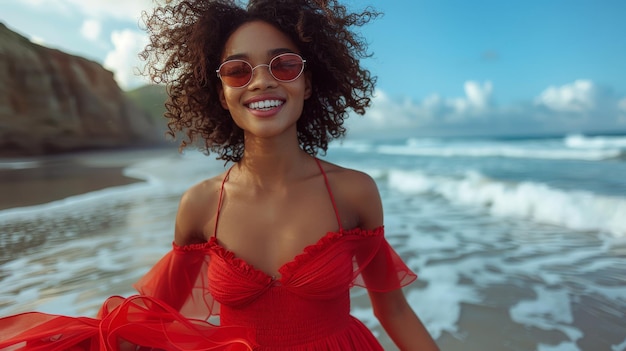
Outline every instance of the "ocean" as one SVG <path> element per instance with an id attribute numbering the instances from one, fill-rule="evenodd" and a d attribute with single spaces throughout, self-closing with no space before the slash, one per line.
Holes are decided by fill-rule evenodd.
<path id="1" fill-rule="evenodd" d="M 626 135 L 567 136 L 534 138 L 419 138 L 383 140 L 350 139 L 333 143 L 323 159 L 366 172 L 377 181 L 384 205 L 386 237 L 420 278 L 405 290 L 407 298 L 443 350 L 537 350 L 541 351 L 590 350 L 626 351 Z M 144 180 L 136 183 L 102 189 L 43 204 L 0 210 L 0 316 L 34 310 L 67 315 L 94 315 L 106 296 L 133 294 L 132 284 L 161 256 L 171 248 L 174 220 L 180 194 L 194 183 L 223 171 L 224 163 L 191 150 L 180 154 L 155 150 L 133 161 L 124 171 L 127 176 Z M 353 314 L 384 338 L 361 289 L 355 288 Z M 3 169 L 41 167 L 40 160 L 0 161 Z M 82 160 L 92 166 L 125 156 L 121 151 L 99 159 Z"/>

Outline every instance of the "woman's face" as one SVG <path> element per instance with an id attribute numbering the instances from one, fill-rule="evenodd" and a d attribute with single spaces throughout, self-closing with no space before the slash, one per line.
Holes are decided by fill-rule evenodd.
<path id="1" fill-rule="evenodd" d="M 243 88 L 233 88 L 223 83 L 220 92 L 220 100 L 223 107 L 229 111 L 235 123 L 249 135 L 265 138 L 281 135 L 287 132 L 296 135 L 296 123 L 302 113 L 304 100 L 311 96 L 311 83 L 309 75 L 305 72 L 296 79 L 290 82 L 282 82 L 277 80 L 271 75 L 267 66 L 261 66 L 254 69 L 250 83 Z M 294 53 L 299 54 L 297 47 L 286 35 L 268 23 L 261 21 L 254 21 L 243 24 L 230 36 L 225 45 L 222 57 L 222 62 L 233 59 L 245 60 L 253 67 L 262 64 L 267 64 L 276 56 L 285 53 Z"/>

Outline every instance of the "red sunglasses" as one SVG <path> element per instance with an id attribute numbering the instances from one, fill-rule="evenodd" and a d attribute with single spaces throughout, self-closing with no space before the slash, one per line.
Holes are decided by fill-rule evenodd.
<path id="1" fill-rule="evenodd" d="M 221 81 L 228 86 L 235 88 L 242 88 L 246 86 L 251 82 L 254 70 L 259 67 L 263 66 L 267 66 L 272 77 L 278 81 L 283 82 L 290 82 L 295 80 L 300 77 L 304 69 L 305 60 L 299 55 L 294 53 L 283 53 L 272 58 L 268 64 L 260 64 L 254 67 L 247 61 L 238 59 L 229 60 L 222 63 L 218 68 L 216 72 Z"/>

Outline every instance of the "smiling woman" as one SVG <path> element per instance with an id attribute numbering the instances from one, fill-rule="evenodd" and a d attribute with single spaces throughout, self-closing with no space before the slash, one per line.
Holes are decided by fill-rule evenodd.
<path id="1" fill-rule="evenodd" d="M 300 146 L 310 154 L 326 149 L 329 142 L 344 135 L 346 130 L 342 125 L 350 109 L 362 115 L 370 104 L 370 97 L 373 92 L 375 80 L 368 71 L 359 65 L 359 59 L 369 56 L 364 41 L 355 33 L 349 31 L 348 27 L 363 25 L 378 14 L 370 10 L 358 15 L 345 13 L 333 13 L 331 7 L 324 9 L 314 2 L 300 1 L 287 1 L 278 6 L 257 6 L 257 2 L 252 2 L 249 8 L 254 12 L 247 13 L 245 9 L 230 11 L 229 1 L 208 3 L 183 2 L 171 14 L 171 19 L 164 19 L 154 16 L 146 19 L 146 25 L 154 31 L 167 30 L 173 34 L 169 39 L 161 38 L 141 54 L 149 63 L 151 77 L 157 82 L 168 83 L 170 98 L 167 105 L 170 131 L 174 136 L 183 131 L 187 136 L 180 147 L 193 144 L 208 152 L 216 152 L 224 160 L 237 161 L 243 156 L 243 130 L 231 120 L 230 115 L 219 98 L 221 83 L 218 75 L 213 72 L 228 60 L 236 59 L 240 62 L 246 62 L 245 52 L 234 52 L 224 55 L 226 37 L 243 24 L 257 18 L 278 28 L 288 29 L 281 34 L 292 41 L 291 48 L 277 47 L 272 48 L 274 56 L 283 53 L 296 53 L 306 61 L 303 67 L 305 74 L 309 74 L 315 82 L 298 123 L 298 139 Z M 217 22 L 203 16 L 205 7 L 214 8 L 215 12 L 224 17 Z M 171 57 L 165 65 L 157 65 L 162 57 Z M 270 65 L 269 58 L 254 64 Z M 253 71 L 257 77 L 264 70 L 260 67 Z M 176 23 L 186 23 L 192 19 L 194 24 L 177 26 Z M 298 43 L 297 51 L 293 46 Z"/>
<path id="2" fill-rule="evenodd" d="M 261 137 L 265 138 L 275 136 L 277 141 L 283 139 L 287 147 L 298 149 L 297 138 L 292 138 L 292 134 L 297 134 L 297 122 L 302 114 L 304 102 L 311 97 L 311 77 L 309 73 L 302 75 L 304 68 L 304 61 L 301 56 L 295 53 L 299 50 L 288 37 L 272 25 L 262 21 L 255 20 L 241 25 L 228 39 L 224 48 L 225 61 L 220 65 L 221 70 L 228 75 L 219 74 L 224 87 L 219 90 L 219 97 L 223 108 L 229 111 L 233 121 L 244 133 L 244 138 Z M 248 60 L 254 63 L 256 68 L 268 68 L 259 70 L 250 69 L 248 74 L 239 70 L 228 71 L 223 69 L 232 65 L 241 66 L 241 61 L 246 63 L 243 67 L 252 67 Z M 248 61 L 232 59 L 234 57 L 241 57 Z M 276 79 L 275 74 L 280 75 L 286 79 Z M 233 77 L 244 78 L 239 81 Z M 287 53 L 276 54 L 287 50 Z M 285 134 L 289 129 L 293 130 Z"/>
<path id="3" fill-rule="evenodd" d="M 366 54 L 365 45 L 349 28 L 367 23 L 375 12 L 350 13 L 336 1 L 314 0 L 256 0 L 241 8 L 233 1 L 170 1 L 146 19 L 152 42 L 144 51 L 153 81 L 168 83 L 169 100 L 166 106 L 171 135 L 186 134 L 181 148 L 200 140 L 203 151 L 218 153 L 218 159 L 234 162 L 225 172 L 195 184 L 182 195 L 177 212 L 172 249 L 135 285 L 140 295 L 108 298 L 96 319 L 32 313 L 0 319 L 0 349 L 26 342 L 25 350 L 207 350 L 384 350 L 372 332 L 350 313 L 350 287 L 366 287 L 375 315 L 400 350 L 438 350 L 434 341 L 406 300 L 402 288 L 417 278 L 385 238 L 381 198 L 374 180 L 367 174 L 317 159 L 317 152 L 326 151 L 329 141 L 345 134 L 343 123 L 350 109 L 362 115 L 369 104 L 375 81 L 358 61 Z M 210 317 L 219 317 L 219 326 L 207 322 Z"/>

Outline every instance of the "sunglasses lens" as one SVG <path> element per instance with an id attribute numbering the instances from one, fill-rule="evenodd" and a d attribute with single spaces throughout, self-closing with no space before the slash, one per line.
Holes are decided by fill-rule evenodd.
<path id="1" fill-rule="evenodd" d="M 260 64 L 253 68 L 247 61 L 241 60 L 231 60 L 223 63 L 218 69 L 218 73 L 223 83 L 231 87 L 238 88 L 246 86 L 251 80 L 254 69 L 264 66 L 267 67 L 267 64 Z M 273 77 L 279 81 L 286 82 L 290 82 L 298 78 L 304 70 L 304 61 L 298 54 L 286 53 L 277 56 L 272 59 L 269 64 L 269 69 Z"/>
<path id="2" fill-rule="evenodd" d="M 225 62 L 219 69 L 219 74 L 224 83 L 232 87 L 241 87 L 247 84 L 251 78 L 252 72 L 252 68 L 247 62 L 243 61 L 235 60 Z"/>
<path id="3" fill-rule="evenodd" d="M 295 54 L 283 54 L 276 57 L 271 61 L 270 65 L 270 69 L 273 76 L 277 79 L 283 81 L 290 81 L 294 80 L 299 77 L 303 70 L 304 63 L 301 57 Z"/>

